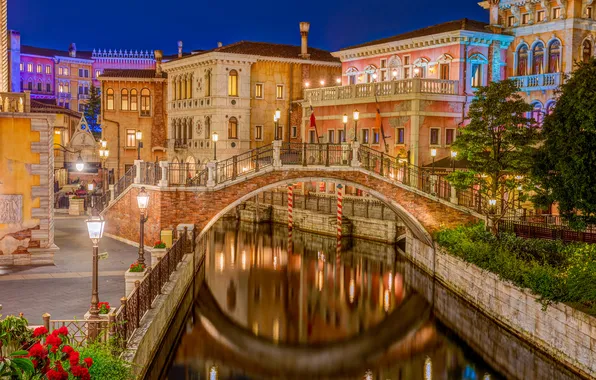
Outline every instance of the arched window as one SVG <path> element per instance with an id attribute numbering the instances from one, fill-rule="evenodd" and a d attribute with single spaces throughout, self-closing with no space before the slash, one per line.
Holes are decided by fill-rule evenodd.
<path id="1" fill-rule="evenodd" d="M 189 118 L 187 121 L 187 127 L 188 133 L 187 131 L 188 138 L 189 140 L 193 138 L 193 124 L 192 119 Z"/>
<path id="2" fill-rule="evenodd" d="M 204 137 L 209 140 L 212 138 L 211 135 L 211 118 L 208 116 L 206 116 L 205 119 L 205 132 Z"/>
<path id="3" fill-rule="evenodd" d="M 450 65 L 453 59 L 452 55 L 447 54 L 443 54 L 437 61 L 439 66 L 439 78 L 443 80 L 449 80 L 450 78 Z"/>
<path id="4" fill-rule="evenodd" d="M 392 80 L 400 79 L 403 69 L 403 67 L 401 59 L 396 55 L 395 55 L 389 59 L 388 64 L 390 72 L 390 76 Z"/>
<path id="5" fill-rule="evenodd" d="M 138 111 L 138 93 L 136 89 L 132 89 L 130 92 L 130 110 L 133 111 Z"/>
<path id="6" fill-rule="evenodd" d="M 150 116 L 151 112 L 151 102 L 150 91 L 147 89 L 142 89 L 141 92 L 141 116 Z"/>
<path id="7" fill-rule="evenodd" d="M 548 69 L 548 73 L 556 73 L 560 71 L 561 43 L 557 40 L 552 41 L 549 46 Z"/>
<path id="8" fill-rule="evenodd" d="M 129 110 L 129 93 L 127 89 L 122 89 L 121 92 L 121 110 Z"/>
<path id="9" fill-rule="evenodd" d="M 539 102 L 535 102 L 531 104 L 533 108 L 531 112 L 530 117 L 532 118 L 540 125 L 542 124 L 544 113 L 543 115 L 542 104 Z"/>
<path id="10" fill-rule="evenodd" d="M 237 139 L 238 137 L 238 122 L 236 118 L 235 117 L 231 117 L 228 122 L 228 139 Z"/>
<path id="11" fill-rule="evenodd" d="M 418 58 L 414 63 L 414 76 L 416 76 L 420 78 L 426 78 L 427 74 L 427 71 L 429 60 L 425 58 Z"/>
<path id="12" fill-rule="evenodd" d="M 585 40 L 582 45 L 582 61 L 584 62 L 588 62 L 592 56 L 592 44 L 589 40 Z"/>
<path id="13" fill-rule="evenodd" d="M 206 97 L 211 96 L 211 70 L 208 70 L 205 75 L 205 95 Z"/>
<path id="14" fill-rule="evenodd" d="M 228 95 L 231 96 L 238 96 L 238 73 L 236 70 L 232 70 L 229 72 L 228 81 Z"/>
<path id="15" fill-rule="evenodd" d="M 109 110 L 114 110 L 114 90 L 110 88 L 106 90 L 106 108 Z"/>
<path id="16" fill-rule="evenodd" d="M 533 49 L 533 53 L 532 74 L 536 75 L 544 73 L 544 46 L 542 42 L 539 42 L 534 45 Z"/>
<path id="17" fill-rule="evenodd" d="M 181 84 L 181 79 L 182 78 L 178 77 L 175 79 L 176 87 L 176 100 L 178 100 L 182 99 Z"/>
<path id="18" fill-rule="evenodd" d="M 524 76 L 528 74 L 527 70 L 528 66 L 528 49 L 527 45 L 522 45 L 518 50 L 517 72 L 516 73 L 517 76 Z"/>
<path id="19" fill-rule="evenodd" d="M 186 95 L 187 99 L 191 99 L 192 97 L 192 87 L 193 79 L 192 75 L 188 75 L 186 85 Z"/>
<path id="20" fill-rule="evenodd" d="M 555 105 L 556 104 L 555 101 L 549 101 L 546 106 L 545 109 L 546 116 L 547 115 L 549 115 L 553 113 Z"/>
<path id="21" fill-rule="evenodd" d="M 357 83 L 358 71 L 358 69 L 354 67 L 351 67 L 346 70 L 346 74 L 348 77 L 348 84 L 353 85 Z"/>
<path id="22" fill-rule="evenodd" d="M 366 83 L 371 83 L 375 80 L 373 80 L 373 76 L 377 71 L 377 67 L 373 65 L 369 65 L 364 69 L 365 75 Z"/>

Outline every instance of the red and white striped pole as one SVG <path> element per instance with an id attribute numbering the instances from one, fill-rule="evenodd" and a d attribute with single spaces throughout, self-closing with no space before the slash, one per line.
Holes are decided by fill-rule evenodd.
<path id="1" fill-rule="evenodd" d="M 293 202 L 294 198 L 293 193 L 293 184 L 289 184 L 287 189 L 287 193 L 288 199 L 287 197 L 288 213 L 288 227 L 289 231 L 293 231 Z"/>
<path id="2" fill-rule="evenodd" d="M 337 223 L 336 221 L 337 229 L 337 253 L 341 252 L 342 225 L 343 205 L 343 187 L 340 183 L 337 187 Z"/>

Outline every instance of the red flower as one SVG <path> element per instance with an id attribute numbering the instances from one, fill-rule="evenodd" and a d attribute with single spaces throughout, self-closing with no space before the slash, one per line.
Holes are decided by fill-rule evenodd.
<path id="1" fill-rule="evenodd" d="M 84 367 L 80 366 L 71 366 L 71 371 L 72 375 L 81 379 L 86 380 L 90 379 L 90 375 L 88 369 Z"/>
<path id="2" fill-rule="evenodd" d="M 48 350 L 38 342 L 38 343 L 34 344 L 29 350 L 29 356 L 41 359 L 45 359 L 46 358 L 48 354 Z"/>
<path id="3" fill-rule="evenodd" d="M 58 329 L 54 330 L 52 333 L 52 335 L 56 336 L 60 335 L 67 336 L 68 334 L 68 328 L 65 326 L 63 326 Z"/>
<path id="4" fill-rule="evenodd" d="M 68 373 L 61 368 L 62 367 L 58 368 L 58 366 L 56 370 L 52 369 L 49 370 L 46 374 L 48 380 L 68 380 Z"/>
<path id="5" fill-rule="evenodd" d="M 31 360 L 31 361 L 35 369 L 36 367 L 37 369 L 38 363 L 38 361 L 34 359 Z"/>
<path id="6" fill-rule="evenodd" d="M 50 345 L 51 347 L 51 352 L 55 353 L 56 352 L 57 352 L 59 348 L 62 344 L 62 340 L 59 336 L 52 334 L 46 338 L 46 345 Z"/>
<path id="7" fill-rule="evenodd" d="M 79 360 L 80 356 L 79 357 L 79 352 L 75 351 L 72 351 L 69 356 L 69 360 L 71 367 L 76 366 L 79 364 Z"/>
<path id="8" fill-rule="evenodd" d="M 90 368 L 93 364 L 93 359 L 90 357 L 86 358 L 85 357 L 84 361 L 88 368 Z"/>
<path id="9" fill-rule="evenodd" d="M 33 333 L 33 335 L 34 337 L 38 337 L 46 335 L 48 332 L 48 330 L 43 326 L 36 328 Z"/>
<path id="10" fill-rule="evenodd" d="M 62 352 L 66 354 L 67 356 L 71 356 L 69 355 L 75 350 L 70 346 L 66 345 L 62 348 Z"/>

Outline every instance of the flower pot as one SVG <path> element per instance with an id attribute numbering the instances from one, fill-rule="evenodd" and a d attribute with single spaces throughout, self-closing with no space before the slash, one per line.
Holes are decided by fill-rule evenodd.
<path id="1" fill-rule="evenodd" d="M 125 293 L 126 297 L 129 297 L 130 293 L 135 289 L 135 282 L 137 281 L 141 282 L 145 276 L 147 272 L 145 270 L 141 272 L 130 272 L 130 269 L 125 272 Z"/>
<path id="2" fill-rule="evenodd" d="M 152 248 L 151 251 L 151 267 L 154 268 L 160 260 L 164 257 L 167 252 L 167 248 Z"/>

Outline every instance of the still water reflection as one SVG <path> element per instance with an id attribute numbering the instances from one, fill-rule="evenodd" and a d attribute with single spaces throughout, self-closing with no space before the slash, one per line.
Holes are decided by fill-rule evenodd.
<path id="1" fill-rule="evenodd" d="M 256 225 L 224 221 L 216 224 L 210 232 L 205 264 L 205 285 L 197 298 L 177 348 L 173 365 L 169 371 L 169 379 L 228 379 L 321 378 L 401 380 L 462 379 L 483 380 L 504 378 L 491 368 L 452 331 L 430 312 L 431 306 L 406 279 L 411 277 L 410 263 L 401 258 L 394 246 L 360 240 L 344 241 L 340 253 L 335 239 L 296 231 L 290 237 L 285 226 Z"/>

